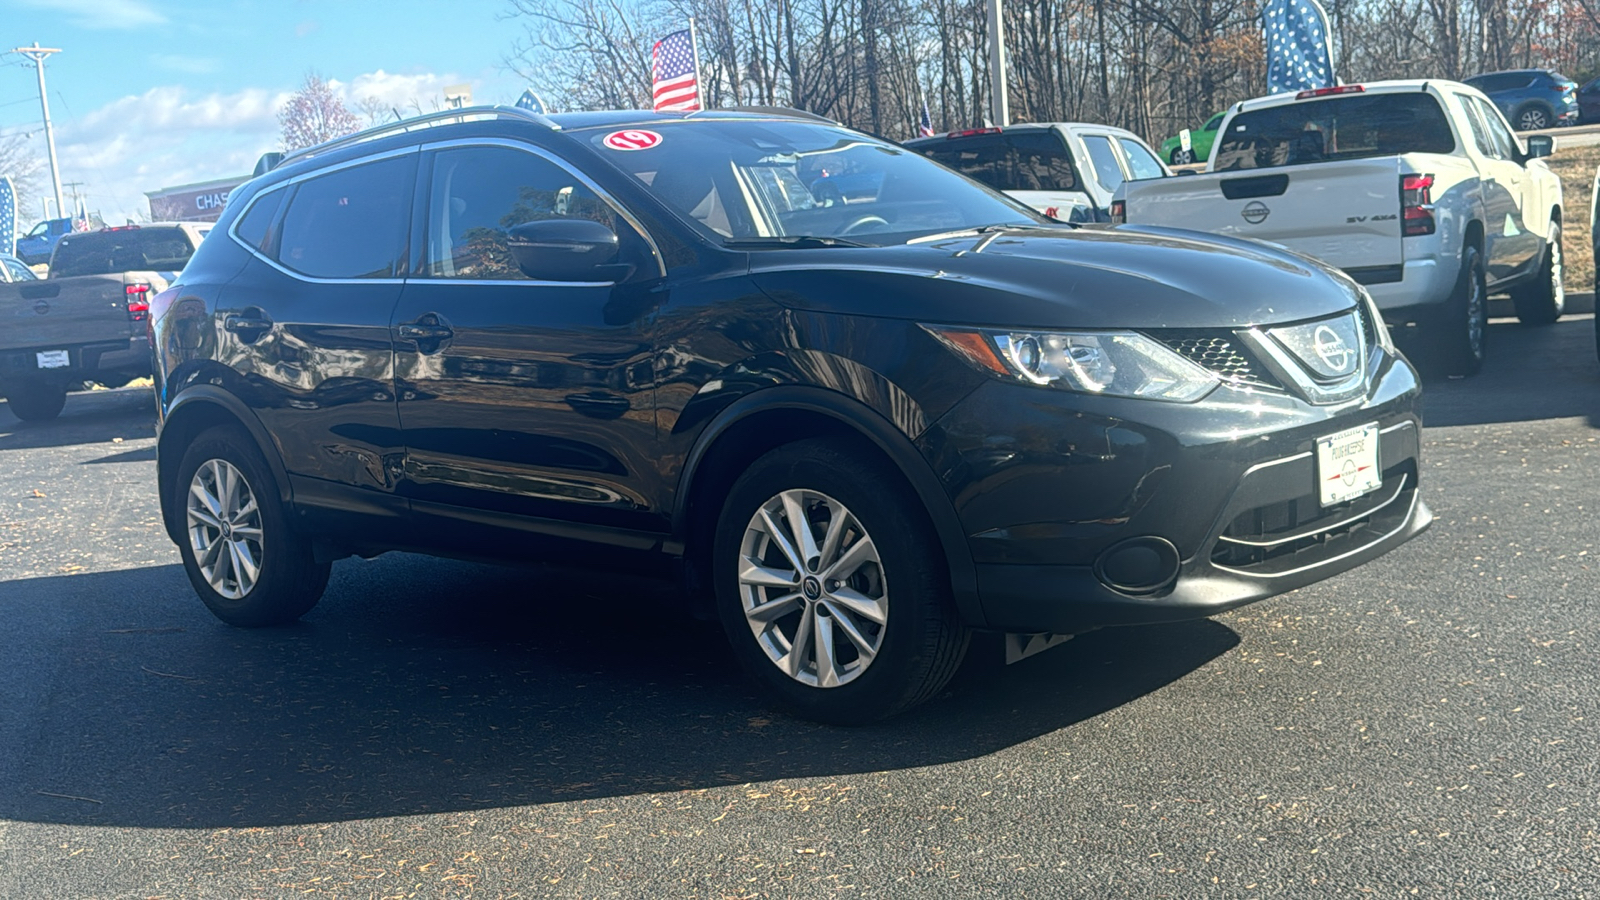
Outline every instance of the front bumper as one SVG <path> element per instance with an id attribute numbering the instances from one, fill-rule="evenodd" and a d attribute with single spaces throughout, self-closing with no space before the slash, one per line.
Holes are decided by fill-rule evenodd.
<path id="1" fill-rule="evenodd" d="M 1224 389 L 1196 405 L 1111 400 L 999 383 L 982 387 L 925 436 L 925 445 L 963 522 L 976 567 L 982 627 L 1001 631 L 1072 633 L 1108 626 L 1202 618 L 1313 583 L 1376 558 L 1426 530 L 1433 516 L 1420 498 L 1420 394 L 1415 371 L 1401 359 L 1378 354 L 1366 399 L 1336 407 L 1315 407 L 1287 395 Z M 1372 494 L 1324 509 L 1317 499 L 1315 445 L 1317 438 L 1373 421 L 1379 424 L 1382 486 Z M 1112 587 L 1105 561 L 1130 541 L 1154 541 L 1173 548 L 1175 576 L 1157 588 L 1133 592 Z"/>

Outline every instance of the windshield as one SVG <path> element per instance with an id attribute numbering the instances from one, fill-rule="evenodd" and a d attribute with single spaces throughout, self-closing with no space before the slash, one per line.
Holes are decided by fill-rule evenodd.
<path id="1" fill-rule="evenodd" d="M 1351 94 L 1248 111 L 1236 115 L 1218 139 L 1213 171 L 1267 168 L 1327 161 L 1398 155 L 1413 152 L 1451 154 L 1456 143 L 1445 115 L 1434 96 L 1418 93 Z"/>
<path id="2" fill-rule="evenodd" d="M 714 239 L 731 242 L 802 237 L 832 238 L 854 243 L 895 244 L 919 235 L 996 224 L 1040 224 L 1048 221 L 1015 202 L 943 168 L 912 151 L 838 127 L 791 121 L 689 121 L 653 124 L 654 131 L 630 130 L 626 134 L 657 136 L 646 149 L 617 149 L 616 132 L 599 130 L 589 138 L 600 154 L 644 185 L 682 217 Z"/>
<path id="3" fill-rule="evenodd" d="M 194 249 L 182 228 L 133 228 L 71 235 L 59 244 L 52 260 L 50 274 L 51 278 L 118 273 L 130 271 L 178 271 L 185 266 Z"/>

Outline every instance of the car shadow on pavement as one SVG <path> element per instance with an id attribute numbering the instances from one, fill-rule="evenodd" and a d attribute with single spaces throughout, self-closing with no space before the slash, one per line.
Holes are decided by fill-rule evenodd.
<path id="1" fill-rule="evenodd" d="M 1518 422 L 1555 418 L 1587 418 L 1591 426 L 1600 427 L 1600 363 L 1596 357 L 1595 328 L 1592 316 L 1568 317 L 1548 326 L 1528 327 L 1513 320 L 1493 320 L 1488 329 L 1488 353 L 1481 373 L 1467 378 L 1450 378 L 1424 369 L 1424 428 Z M 1409 352 L 1404 335 L 1396 334 L 1403 350 Z"/>
<path id="2" fill-rule="evenodd" d="M 340 562 L 324 602 L 298 625 L 254 631 L 217 623 L 195 598 L 179 566 L 168 566 L 0 583 L 0 601 L 18 644 L 0 666 L 0 820 L 143 827 L 241 827 L 336 821 L 505 807 L 930 766 L 982 756 L 1094 718 L 1183 677 L 1238 645 L 1237 634 L 1213 620 L 1097 632 L 1007 668 L 998 662 L 998 643 L 985 643 L 942 696 L 909 714 L 868 727 L 845 729 L 816 725 L 777 713 L 738 670 L 719 630 L 688 619 L 653 584 L 549 569 L 510 569 L 392 554 L 374 562 Z"/>
<path id="3" fill-rule="evenodd" d="M 8 403 L 0 402 L 0 451 L 32 449 L 108 442 L 115 438 L 131 439 L 153 437 L 155 433 L 156 413 L 153 391 L 147 386 L 69 394 L 62 414 L 56 419 L 37 422 L 22 422 L 12 415 Z"/>

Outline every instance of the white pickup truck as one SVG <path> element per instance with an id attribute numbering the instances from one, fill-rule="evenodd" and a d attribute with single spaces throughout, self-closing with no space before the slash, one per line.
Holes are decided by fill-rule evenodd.
<path id="1" fill-rule="evenodd" d="M 1172 226 L 1258 239 L 1281 245 L 1341 269 L 1370 292 L 1390 324 L 1417 323 L 1424 348 L 1452 373 L 1471 374 L 1481 368 L 1486 348 L 1487 296 L 1508 290 L 1523 323 L 1550 324 L 1562 314 L 1561 259 L 1562 194 L 1559 180 L 1539 158 L 1553 151 L 1552 138 L 1532 135 L 1525 146 L 1486 96 L 1465 84 L 1435 80 L 1409 80 L 1345 86 L 1258 98 L 1232 106 L 1218 132 L 1206 174 L 1127 183 L 1112 204 L 1112 221 Z"/>

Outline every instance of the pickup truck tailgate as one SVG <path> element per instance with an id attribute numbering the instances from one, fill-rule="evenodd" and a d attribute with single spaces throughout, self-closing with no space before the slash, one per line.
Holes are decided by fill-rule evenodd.
<path id="1" fill-rule="evenodd" d="M 0 351 L 57 349 L 97 343 L 126 343 L 134 331 L 128 317 L 124 282 L 120 275 L 84 276 L 66 279 L 0 284 Z"/>
<path id="2" fill-rule="evenodd" d="M 1131 223 L 1164 225 L 1269 241 L 1344 269 L 1400 267 L 1404 260 L 1400 215 L 1400 159 L 1392 157 L 1265 169 L 1233 171 L 1133 182 L 1126 184 L 1126 220 Z"/>

